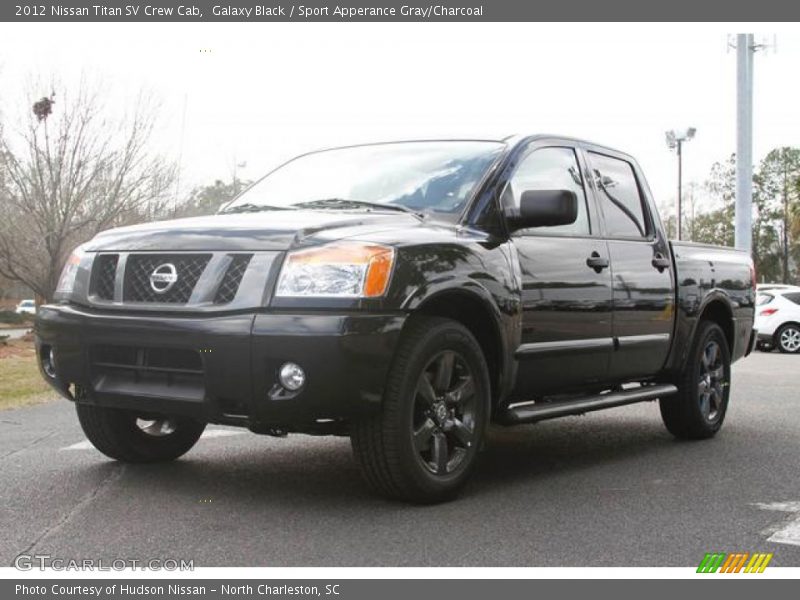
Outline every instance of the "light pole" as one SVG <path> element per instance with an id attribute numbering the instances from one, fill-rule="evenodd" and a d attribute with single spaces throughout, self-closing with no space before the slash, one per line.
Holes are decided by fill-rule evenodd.
<path id="1" fill-rule="evenodd" d="M 681 241 L 682 235 L 682 160 L 682 143 L 692 140 L 696 132 L 695 128 L 691 127 L 683 130 L 671 130 L 666 132 L 666 141 L 668 148 L 676 150 L 678 161 L 678 189 L 676 205 L 676 239 Z"/>
<path id="2" fill-rule="evenodd" d="M 247 161 L 237 161 L 234 156 L 233 167 L 233 197 L 238 196 L 239 192 L 239 188 L 238 169 L 243 169 L 247 167 Z"/>

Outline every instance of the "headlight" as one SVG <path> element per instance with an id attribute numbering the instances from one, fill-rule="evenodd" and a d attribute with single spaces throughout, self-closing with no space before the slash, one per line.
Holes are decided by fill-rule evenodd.
<path id="1" fill-rule="evenodd" d="M 289 253 L 282 268 L 277 287 L 276 296 L 283 297 L 380 297 L 386 292 L 394 261 L 395 253 L 393 248 L 374 244 L 343 242 Z"/>
<path id="2" fill-rule="evenodd" d="M 56 293 L 63 298 L 67 296 L 73 292 L 74 287 L 80 263 L 84 255 L 83 249 L 79 245 L 71 254 L 67 260 L 63 269 L 56 289 Z"/>

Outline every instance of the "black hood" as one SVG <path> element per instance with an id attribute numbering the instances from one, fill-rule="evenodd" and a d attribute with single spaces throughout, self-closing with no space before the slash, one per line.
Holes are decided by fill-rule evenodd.
<path id="1" fill-rule="evenodd" d="M 318 235 L 325 240 L 362 236 L 374 232 L 408 226 L 419 222 L 414 216 L 401 213 L 371 212 L 348 212 L 286 210 L 254 213 L 224 214 L 157 222 L 113 229 L 99 234 L 84 246 L 87 251 L 237 251 L 284 250 Z"/>

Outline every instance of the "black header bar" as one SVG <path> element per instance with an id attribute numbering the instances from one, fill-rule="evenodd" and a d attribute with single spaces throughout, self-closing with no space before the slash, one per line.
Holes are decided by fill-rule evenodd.
<path id="1" fill-rule="evenodd" d="M 19 22 L 255 22 L 370 22 L 456 21 L 465 22 L 579 22 L 583 21 L 606 22 L 648 21 L 699 22 L 783 22 L 800 20 L 800 3 L 783 0 L 762 0 L 758 2 L 693 0 L 572 0 L 568 2 L 553 0 L 443 0 L 434 1 L 394 0 L 344 0 L 339 2 L 326 0 L 245 2 L 239 1 L 220 3 L 213 0 L 198 0 L 182 2 L 151 1 L 144 3 L 115 0 L 85 0 L 39 1 L 3 0 L 0 4 L 0 21 Z"/>

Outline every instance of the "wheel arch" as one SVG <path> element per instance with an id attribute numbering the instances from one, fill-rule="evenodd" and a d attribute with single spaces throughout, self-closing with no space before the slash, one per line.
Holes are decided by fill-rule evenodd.
<path id="1" fill-rule="evenodd" d="M 696 334 L 702 321 L 710 321 L 716 323 L 723 331 L 731 356 L 734 352 L 735 334 L 734 318 L 732 310 L 727 300 L 717 296 L 712 298 L 705 304 L 700 313 L 693 331 L 692 340 Z"/>
<path id="2" fill-rule="evenodd" d="M 794 326 L 800 329 L 800 322 L 792 320 L 788 320 L 783 322 L 778 326 L 776 327 L 774 332 L 772 336 L 773 342 L 774 344 L 778 344 L 777 339 L 779 333 L 784 327 L 789 326 Z"/>
<path id="3" fill-rule="evenodd" d="M 417 315 L 437 316 L 455 320 L 468 329 L 478 341 L 489 369 L 492 403 L 496 404 L 506 390 L 508 359 L 504 350 L 507 346 L 501 323 L 500 311 L 486 291 L 476 287 L 454 287 L 437 291 L 419 302 L 412 314 Z"/>

